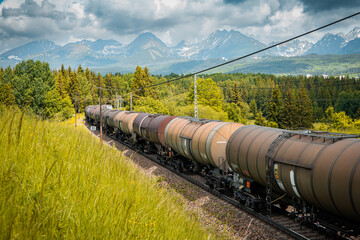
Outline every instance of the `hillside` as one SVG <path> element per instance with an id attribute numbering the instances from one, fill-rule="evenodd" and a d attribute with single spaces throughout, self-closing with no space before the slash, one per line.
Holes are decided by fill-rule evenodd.
<path id="1" fill-rule="evenodd" d="M 344 75 L 348 74 L 358 76 L 360 73 L 360 54 L 350 54 L 348 55 L 309 55 L 294 57 L 272 57 L 244 62 L 239 64 L 235 64 L 227 68 L 223 68 L 222 72 L 231 72 L 254 73 L 280 74 L 289 75 L 304 75 L 308 74 L 315 75 L 320 75 L 324 74 L 331 75 Z"/>
<path id="2" fill-rule="evenodd" d="M 103 145 L 84 128 L 54 121 L 43 121 L 36 117 L 22 113 L 18 110 L 9 111 L 0 108 L 0 152 L 1 156 L 0 167 L 1 171 L 0 178 L 0 207 L 1 211 L 0 220 L 1 229 L 0 234 L 0 239 L 10 239 L 14 238 L 23 239 L 116 239 L 206 239 L 220 237 L 211 234 L 200 227 L 196 215 L 190 216 L 181 205 L 183 200 L 175 193 L 160 187 L 156 178 L 149 178 L 134 167 L 133 163 L 124 159 L 122 153 L 107 145 Z"/>

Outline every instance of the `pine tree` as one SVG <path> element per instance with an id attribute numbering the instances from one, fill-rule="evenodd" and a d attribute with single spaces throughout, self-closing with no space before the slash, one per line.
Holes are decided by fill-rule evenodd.
<path id="1" fill-rule="evenodd" d="M 250 103 L 250 112 L 253 116 L 253 118 L 255 118 L 257 111 L 258 113 L 256 101 L 253 99 Z"/>
<path id="2" fill-rule="evenodd" d="M 284 106 L 281 112 L 281 116 L 280 127 L 283 128 L 288 128 L 292 129 L 299 124 L 298 123 L 298 117 L 299 119 L 296 101 L 295 94 L 293 89 L 288 89 L 286 93 L 285 98 Z"/>
<path id="3" fill-rule="evenodd" d="M 0 80 L 0 105 L 4 105 L 8 107 L 11 105 L 15 104 L 15 97 L 12 93 L 12 88 L 10 83 L 6 83 L 2 84 Z"/>
<path id="4" fill-rule="evenodd" d="M 62 73 L 62 71 L 59 71 L 59 72 L 56 78 L 56 88 L 58 92 L 61 97 L 62 98 L 66 98 L 64 97 L 68 96 L 68 93 L 66 89 L 66 80 Z"/>
<path id="5" fill-rule="evenodd" d="M 77 74 L 83 74 L 84 72 L 84 71 L 81 66 L 82 65 L 79 65 L 77 70 Z"/>
<path id="6" fill-rule="evenodd" d="M 2 76 L 4 73 L 4 71 L 2 67 L 0 67 L 0 83 L 3 81 Z"/>
<path id="7" fill-rule="evenodd" d="M 313 121 L 313 109 L 312 104 L 310 99 L 304 86 L 300 86 L 298 97 L 298 102 L 299 102 L 298 106 L 298 110 L 299 122 L 297 127 L 311 128 Z"/>
<path id="8" fill-rule="evenodd" d="M 69 89 L 69 93 L 73 101 L 74 103 L 75 101 L 75 93 L 78 97 L 81 94 L 79 81 L 78 80 L 77 75 L 75 71 L 74 69 L 74 71 L 70 73 L 70 80 Z"/>
<path id="9" fill-rule="evenodd" d="M 139 66 L 137 66 L 135 71 L 134 76 L 132 80 L 131 88 L 135 89 L 144 87 L 148 86 L 152 84 L 152 80 L 151 78 L 147 67 L 144 68 L 144 70 Z M 153 94 L 154 88 L 144 88 L 140 90 L 139 90 L 134 93 L 135 96 L 140 97 L 144 97 L 153 96 Z"/>
<path id="10" fill-rule="evenodd" d="M 267 118 L 269 122 L 270 121 L 274 122 L 278 124 L 280 123 L 280 114 L 282 110 L 282 98 L 281 93 L 278 87 L 275 87 L 272 91 L 270 102 L 268 108 L 268 114 Z"/>
<path id="11" fill-rule="evenodd" d="M 242 100 L 241 95 L 239 89 L 238 83 L 236 81 L 231 89 L 230 96 L 231 94 L 231 102 L 235 103 L 239 107 Z"/>
<path id="12" fill-rule="evenodd" d="M 256 113 L 255 120 L 255 124 L 261 126 L 267 126 L 267 122 L 265 117 L 263 117 L 263 115 L 261 111 L 259 111 Z"/>
<path id="13" fill-rule="evenodd" d="M 91 79 L 92 79 L 91 73 L 88 68 L 88 66 L 85 71 L 85 75 L 88 81 L 92 83 Z"/>

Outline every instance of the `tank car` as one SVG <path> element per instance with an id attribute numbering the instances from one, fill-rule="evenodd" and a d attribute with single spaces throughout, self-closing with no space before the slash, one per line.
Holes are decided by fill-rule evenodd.
<path id="1" fill-rule="evenodd" d="M 248 125 L 237 130 L 228 141 L 226 152 L 229 165 L 239 176 L 240 181 L 253 180 L 265 187 L 265 192 L 272 191 L 281 195 L 285 195 L 296 200 L 292 203 L 302 206 L 313 206 L 350 220 L 360 222 L 360 140 L 356 139 L 354 135 L 342 135 L 325 133 L 284 131 L 279 129 Z M 271 201 L 271 196 L 267 195 L 268 200 Z"/>
<path id="2" fill-rule="evenodd" d="M 128 142 L 140 150 L 149 153 L 157 153 L 157 157 L 163 162 L 181 171 L 193 171 L 203 175 L 208 185 L 216 190 L 233 196 L 240 201 L 255 209 L 266 209 L 271 215 L 271 206 L 277 204 L 284 210 L 289 204 L 299 211 L 305 220 L 310 216 L 314 222 L 316 214 L 327 212 L 356 223 L 360 223 L 360 141 L 357 135 L 346 135 L 322 132 L 300 131 L 288 131 L 266 127 L 200 119 L 189 117 L 180 117 L 104 109 L 103 121 L 109 133 L 124 141 Z M 85 110 L 86 118 L 94 124 L 99 124 L 100 108 L 96 106 L 88 106 Z"/>

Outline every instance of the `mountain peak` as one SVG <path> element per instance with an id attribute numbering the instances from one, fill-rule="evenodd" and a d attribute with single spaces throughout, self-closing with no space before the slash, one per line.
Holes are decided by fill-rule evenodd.
<path id="1" fill-rule="evenodd" d="M 34 55 L 38 55 L 36 54 L 47 52 L 58 47 L 53 41 L 47 40 L 36 40 L 10 50 L 1 54 L 0 55 L 1 57 L 5 58 L 14 59 L 21 60 L 28 57 Z"/>
<path id="2" fill-rule="evenodd" d="M 163 52 L 167 52 L 168 50 L 167 46 L 158 38 L 152 33 L 150 32 L 146 32 L 141 34 L 136 38 L 136 39 L 127 46 L 127 53 L 131 55 L 141 51 L 154 48 Z"/>
<path id="3" fill-rule="evenodd" d="M 353 40 L 357 38 L 360 38 L 360 27 L 355 27 L 355 28 L 346 34 L 344 34 L 343 38 L 348 42 Z"/>

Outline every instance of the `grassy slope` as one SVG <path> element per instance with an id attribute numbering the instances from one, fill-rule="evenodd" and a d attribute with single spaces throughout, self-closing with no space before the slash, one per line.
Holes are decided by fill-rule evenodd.
<path id="1" fill-rule="evenodd" d="M 76 128 L 72 125 L 56 122 L 40 121 L 33 117 L 22 115 L 20 111 L 0 111 L 0 193 L 0 238 L 25 239 L 29 238 L 104 239 L 203 239 L 219 237 L 210 234 L 201 228 L 197 222 L 197 217 L 188 213 L 182 206 L 183 202 L 179 196 L 172 192 L 159 187 L 155 178 L 151 179 L 141 174 L 130 161 L 124 160 L 122 154 L 114 148 L 100 144 L 98 139 L 94 137 L 82 127 Z"/>

